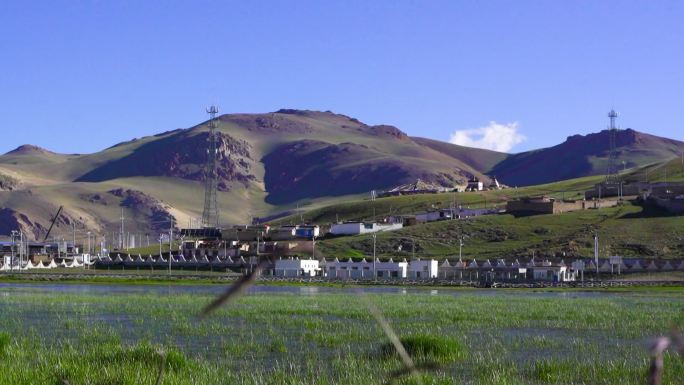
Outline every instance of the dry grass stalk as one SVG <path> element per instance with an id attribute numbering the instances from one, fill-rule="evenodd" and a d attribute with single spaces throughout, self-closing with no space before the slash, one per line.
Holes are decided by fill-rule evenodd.
<path id="1" fill-rule="evenodd" d="M 157 385 L 161 385 L 163 380 L 166 361 L 166 355 L 164 351 L 159 349 L 158 353 L 161 359 L 160 358 L 160 363 L 159 365 L 157 378 L 155 384 Z"/>
<path id="2" fill-rule="evenodd" d="M 409 375 L 414 376 L 419 384 L 422 384 L 417 368 L 413 360 L 405 348 L 400 339 L 382 313 L 371 301 L 366 298 L 364 293 L 360 290 L 357 291 L 365 301 L 370 312 L 385 334 L 390 341 L 400 358 L 404 366 L 404 368 L 392 374 L 389 382 L 392 383 L 399 378 L 405 375 Z"/>
<path id="3" fill-rule="evenodd" d="M 664 366 L 664 352 L 671 346 L 676 347 L 680 354 L 684 354 L 684 339 L 675 330 L 670 337 L 660 337 L 654 341 L 649 350 L 650 350 L 652 357 L 651 363 L 649 369 L 647 380 L 647 385 L 661 385 L 662 381 Z"/>
<path id="4" fill-rule="evenodd" d="M 242 277 L 227 289 L 222 295 L 218 297 L 203 309 L 201 314 L 201 318 L 205 317 L 240 294 L 243 290 L 252 285 L 265 267 L 266 268 L 269 262 L 267 258 L 261 258 L 251 273 Z"/>

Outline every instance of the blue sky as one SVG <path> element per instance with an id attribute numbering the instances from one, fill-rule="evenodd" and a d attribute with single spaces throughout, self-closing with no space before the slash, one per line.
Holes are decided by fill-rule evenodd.
<path id="1" fill-rule="evenodd" d="M 330 110 L 355 117 L 370 124 L 390 123 L 413 135 L 468 143 L 516 152 L 556 144 L 573 134 L 595 132 L 607 126 L 606 112 L 612 107 L 621 112 L 619 125 L 684 141 L 684 1 L 231 1 L 211 2 L 189 1 L 34 1 L 0 1 L 0 153 L 27 142 L 60 152 L 79 153 L 94 152 L 124 140 L 193 125 L 205 119 L 204 106 L 217 102 L 223 112 L 265 112 L 285 108 Z M 488 140 L 477 137 L 486 132 Z"/>

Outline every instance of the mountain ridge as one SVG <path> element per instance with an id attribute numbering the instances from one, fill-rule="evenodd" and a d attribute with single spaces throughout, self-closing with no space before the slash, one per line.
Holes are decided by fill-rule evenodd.
<path id="1" fill-rule="evenodd" d="M 508 185 L 534 184 L 603 173 L 608 140 L 604 133 L 571 136 L 559 145 L 517 154 L 511 154 L 460 146 L 432 139 L 408 136 L 403 130 L 389 124 L 369 125 L 349 116 L 328 111 L 282 109 L 264 114 L 225 114 L 218 117 L 218 149 L 219 204 L 223 222 L 243 223 L 255 216 L 264 217 L 306 206 L 315 207 L 337 200 L 363 196 L 372 190 L 385 190 L 419 181 L 449 188 L 463 188 L 469 179 L 475 177 L 489 184 L 491 175 Z M 146 223 L 163 206 L 165 214 L 155 216 L 184 224 L 201 215 L 208 131 L 207 120 L 193 126 L 133 139 L 90 154 L 58 154 L 36 146 L 25 145 L 0 156 L 0 174 L 6 175 L 0 198 L 0 208 L 10 209 L 5 214 L 34 234 L 42 234 L 59 205 L 64 205 L 63 223 L 78 223 L 82 226 L 106 231 L 117 226 L 120 210 L 133 221 L 132 227 L 144 232 L 156 227 Z M 684 149 L 683 142 L 630 130 L 618 132 L 619 161 L 626 160 L 626 166 L 633 167 L 668 159 L 676 152 Z M 129 191 L 128 196 L 145 197 L 138 206 L 127 204 L 124 197 L 110 194 L 118 189 Z"/>

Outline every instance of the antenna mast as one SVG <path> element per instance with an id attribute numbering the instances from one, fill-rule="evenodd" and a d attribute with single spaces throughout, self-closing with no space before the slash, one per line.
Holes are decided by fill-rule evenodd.
<path id="1" fill-rule="evenodd" d="M 612 109 L 608 114 L 610 122 L 609 133 L 609 151 L 608 166 L 606 176 L 606 185 L 611 184 L 617 184 L 619 180 L 617 165 L 616 134 L 618 130 L 615 123 L 618 116 L 619 116 L 617 112 Z"/>
<path id="2" fill-rule="evenodd" d="M 212 105 L 206 110 L 210 117 L 208 124 L 209 132 L 209 145 L 207 153 L 207 161 L 205 167 L 205 196 L 202 220 L 202 227 L 209 228 L 218 228 L 219 222 L 219 217 L 217 201 L 217 177 L 216 162 L 217 158 L 216 137 L 216 130 L 217 126 L 216 117 L 218 113 L 218 107 Z"/>

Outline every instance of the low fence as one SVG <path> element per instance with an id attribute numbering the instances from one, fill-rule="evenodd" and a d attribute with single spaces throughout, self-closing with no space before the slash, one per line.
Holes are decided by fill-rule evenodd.
<path id="1" fill-rule="evenodd" d="M 619 280 L 562 282 L 558 283 L 541 281 L 529 282 L 487 282 L 468 280 L 429 279 L 424 280 L 410 279 L 349 279 L 318 277 L 279 277 L 264 275 L 257 278 L 257 283 L 270 283 L 322 285 L 332 284 L 343 285 L 376 286 L 437 287 L 507 288 L 527 288 L 531 289 L 550 288 L 613 288 L 670 286 L 684 286 L 684 281 L 665 280 L 629 281 Z M 0 277 L 9 277 L 22 280 L 51 281 L 89 279 L 125 279 L 138 280 L 143 279 L 176 281 L 176 280 L 211 281 L 220 281 L 231 282 L 240 278 L 242 274 L 186 274 L 176 271 L 172 274 L 162 273 L 136 273 L 130 270 L 119 273 L 106 273 L 102 270 L 89 270 L 91 271 L 62 273 L 52 272 L 30 272 L 26 271 L 16 272 L 0 272 Z"/>

